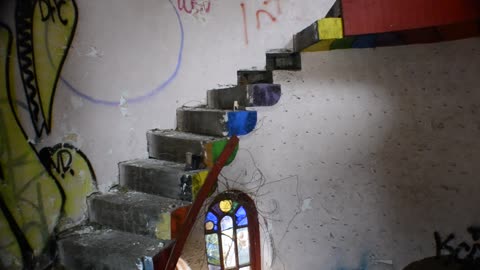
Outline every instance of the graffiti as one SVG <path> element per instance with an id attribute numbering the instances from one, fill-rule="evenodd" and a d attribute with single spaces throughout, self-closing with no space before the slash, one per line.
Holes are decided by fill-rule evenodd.
<path id="1" fill-rule="evenodd" d="M 453 243 L 455 239 L 455 235 L 452 233 L 443 238 L 439 232 L 434 232 L 434 236 L 436 253 L 434 257 L 427 258 L 413 263 L 407 266 L 404 270 L 436 269 L 455 270 L 453 269 L 472 270 L 480 269 L 480 227 L 476 226 L 472 226 L 466 229 L 471 237 L 472 243 L 467 243 L 465 240 L 457 244 Z"/>
<path id="2" fill-rule="evenodd" d="M 46 268 L 53 260 L 56 252 L 55 245 L 56 233 L 84 221 L 87 208 L 86 197 L 96 190 L 96 178 L 92 167 L 86 155 L 74 146 L 62 143 L 39 150 L 29 139 L 18 117 L 20 109 L 24 109 L 30 114 L 33 127 L 37 136 L 50 134 L 52 107 L 57 81 L 74 32 L 76 20 L 76 7 L 74 1 L 56 1 L 41 0 L 37 1 L 18 1 L 15 13 L 16 39 L 7 25 L 0 23 L 0 182 L 0 269 L 27 269 Z M 20 76 L 27 101 L 27 107 L 17 101 L 14 81 L 15 75 L 15 54 L 19 66 Z M 50 52 L 56 52 L 49 57 L 45 56 Z M 12 49 L 17 47 L 17 53 Z"/>
<path id="3" fill-rule="evenodd" d="M 211 9 L 211 1 L 209 0 L 190 0 L 190 4 L 185 3 L 189 1 L 185 0 L 177 0 L 178 9 L 179 11 L 183 11 L 189 14 L 195 14 L 203 12 L 204 13 L 209 13 Z"/>
<path id="4" fill-rule="evenodd" d="M 267 10 L 267 8 L 272 8 L 273 5 L 269 5 L 273 2 L 277 3 L 276 4 L 276 13 L 278 17 L 282 13 L 280 0 L 267 0 L 263 1 L 263 7 L 256 9 L 255 13 L 256 25 L 257 30 L 260 30 L 262 26 L 262 18 L 265 17 L 272 22 L 275 22 L 279 19 L 274 15 L 273 15 L 271 11 Z M 242 15 L 243 20 L 243 24 L 244 40 L 247 46 L 249 42 L 248 20 L 247 11 L 247 6 L 244 1 L 240 4 Z"/>
<path id="5" fill-rule="evenodd" d="M 272 22 L 276 22 L 276 17 L 271 14 L 271 13 L 263 9 L 259 9 L 261 10 L 257 10 L 256 14 L 257 22 L 257 29 L 260 29 L 261 27 L 260 19 L 260 15 L 263 14 L 267 15 L 271 20 Z"/>
<path id="6" fill-rule="evenodd" d="M 474 243 L 468 244 L 466 241 L 462 242 L 456 246 L 452 246 L 451 243 L 455 238 L 455 234 L 451 233 L 444 239 L 443 240 L 439 232 L 435 232 L 434 235 L 436 247 L 436 257 L 441 257 L 439 256 L 446 255 L 452 259 L 469 265 L 477 264 L 475 265 L 480 266 L 480 243 L 478 242 L 480 239 L 480 227 L 472 227 L 467 228 L 467 232 L 471 235 L 471 237 Z"/>
<path id="7" fill-rule="evenodd" d="M 244 37 L 245 43 L 247 46 L 249 42 L 248 37 L 248 27 L 246 14 L 246 10 L 245 3 L 241 2 L 243 3 L 240 4 L 242 12 L 243 23 Z"/>
<path id="8" fill-rule="evenodd" d="M 77 20 L 77 7 L 73 0 L 56 1 L 50 0 L 17 1 L 15 16 L 18 58 L 19 66 L 32 123 L 37 137 L 41 137 L 44 133 L 49 134 L 51 129 L 52 109 L 56 86 L 59 79 L 60 72 L 64 63 L 75 32 Z"/>
<path id="9" fill-rule="evenodd" d="M 123 101 L 130 104 L 140 103 L 149 100 L 160 92 L 164 90 L 174 81 L 178 74 L 180 70 L 181 64 L 183 59 L 184 37 L 184 29 L 180 14 L 172 0 L 169 0 L 170 5 L 171 5 L 176 16 L 180 33 L 180 43 L 177 55 L 177 61 L 173 71 L 167 79 L 162 82 L 156 87 L 145 94 L 134 97 L 127 98 Z M 88 95 L 85 90 L 74 86 L 74 84 L 62 76 L 60 79 L 63 84 L 71 91 L 76 95 L 94 104 L 95 104 L 113 107 L 117 107 L 121 105 L 121 102 L 117 100 L 100 99 L 92 95 Z"/>

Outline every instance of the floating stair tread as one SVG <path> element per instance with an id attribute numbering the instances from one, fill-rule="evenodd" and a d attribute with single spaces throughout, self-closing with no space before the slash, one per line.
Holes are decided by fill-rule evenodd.
<path id="1" fill-rule="evenodd" d="M 275 105 L 279 100 L 281 96 L 281 87 L 279 84 L 263 83 L 259 83 L 255 84 L 245 84 L 232 87 L 208 90 L 207 93 L 207 103 L 209 108 L 222 109 L 232 109 L 235 102 L 235 100 L 240 108 L 250 107 L 271 106 Z"/>
<path id="2" fill-rule="evenodd" d="M 324 18 L 319 20 L 318 20 L 300 32 L 294 35 L 294 41 L 293 43 L 295 52 L 306 51 L 314 51 L 329 50 L 332 43 L 336 40 L 343 38 L 343 26 L 341 18 Z"/>
<path id="3" fill-rule="evenodd" d="M 119 163 L 120 165 L 137 167 L 154 170 L 160 170 L 165 171 L 170 170 L 181 171 L 185 171 L 185 164 L 170 161 L 154 159 L 133 159 L 135 160 L 130 160 L 121 162 Z"/>
<path id="4" fill-rule="evenodd" d="M 269 50 L 266 54 L 266 70 L 290 70 L 294 71 L 297 70 L 301 70 L 301 57 L 299 52 L 294 52 L 290 50 L 286 49 L 278 49 L 274 50 Z"/>
<path id="5" fill-rule="evenodd" d="M 271 70 L 238 70 L 237 73 L 237 83 L 240 85 L 248 84 L 261 83 L 273 83 L 273 75 Z"/>
<path id="6" fill-rule="evenodd" d="M 223 113 L 233 112 L 233 109 L 231 110 L 216 109 L 203 107 L 182 107 L 177 109 L 177 110 L 188 111 L 202 112 L 219 113 L 225 114 Z"/>
<path id="7" fill-rule="evenodd" d="M 158 196 L 141 192 L 130 191 L 128 192 L 106 193 L 92 197 L 92 200 L 99 200 L 113 205 L 117 205 L 121 208 L 130 209 L 136 209 L 139 211 L 149 212 L 166 213 L 171 212 L 180 207 L 185 206 L 190 204 L 190 202 Z"/>
<path id="8" fill-rule="evenodd" d="M 286 55 L 286 56 L 296 52 L 292 51 L 294 50 L 286 49 L 269 49 L 271 50 L 267 50 L 266 54 L 271 54 L 282 55 Z"/>
<path id="9" fill-rule="evenodd" d="M 202 142 L 206 142 L 219 140 L 223 140 L 226 138 L 222 137 L 219 137 L 204 135 L 193 133 L 183 132 L 175 130 L 166 130 L 152 129 L 154 130 L 149 130 L 148 133 L 153 135 L 156 136 L 160 136 L 171 137 L 172 139 L 185 140 L 190 140 Z"/>
<path id="10" fill-rule="evenodd" d="M 205 170 L 185 170 L 185 164 L 170 161 L 153 159 L 137 159 L 119 163 L 119 172 L 120 184 L 130 190 L 132 190 L 169 198 L 189 201 L 193 200 L 191 191 L 187 186 L 183 186 L 184 182 L 181 181 L 186 177 L 190 179 L 195 175 Z M 185 161 L 185 151 L 182 155 Z M 175 158 L 181 159 L 181 157 L 179 156 Z"/>
<path id="11" fill-rule="evenodd" d="M 189 205 L 189 202 L 138 192 L 130 192 L 122 193 L 109 193 L 92 197 L 89 201 L 89 206 L 90 220 L 94 223 L 131 233 L 146 235 L 160 239 L 171 239 L 172 212 L 183 206 Z"/>
<path id="12" fill-rule="evenodd" d="M 163 130 L 155 129 L 147 132 L 148 153 L 150 158 L 162 160 L 166 160 L 176 162 L 185 162 L 187 152 L 191 153 L 194 155 L 202 157 L 202 162 L 207 168 L 211 168 L 220 154 L 223 147 L 227 144 L 228 138 L 216 136 L 202 135 L 195 133 L 184 132 L 175 130 Z M 138 190 L 141 191 L 146 192 L 148 191 Z"/>
<path id="13" fill-rule="evenodd" d="M 174 241 L 164 240 L 160 240 L 144 236 L 110 229 L 93 229 L 93 227 L 87 227 L 70 235 L 65 238 L 58 241 L 60 258 L 60 262 L 68 269 L 78 270 L 76 269 L 124 270 L 138 269 L 137 265 L 141 260 L 142 257 L 152 257 L 159 253 L 171 245 Z"/>
<path id="14" fill-rule="evenodd" d="M 177 122 L 177 130 L 182 131 L 202 134 L 206 135 L 219 136 L 246 135 L 254 129 L 257 121 L 257 115 L 256 111 L 242 110 L 228 110 L 214 109 L 202 107 L 184 107 L 178 109 L 176 114 Z"/>

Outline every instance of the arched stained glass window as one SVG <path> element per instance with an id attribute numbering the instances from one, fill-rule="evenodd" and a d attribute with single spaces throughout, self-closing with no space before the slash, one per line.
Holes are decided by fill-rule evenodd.
<path id="1" fill-rule="evenodd" d="M 205 219 L 205 235 L 208 269 L 211 270 L 260 270 L 260 252 L 259 235 L 258 214 L 253 201 L 244 193 L 237 191 L 228 191 L 217 196 L 209 207 Z"/>

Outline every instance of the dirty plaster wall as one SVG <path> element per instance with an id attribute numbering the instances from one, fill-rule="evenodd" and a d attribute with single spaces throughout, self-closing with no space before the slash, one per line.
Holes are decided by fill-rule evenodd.
<path id="1" fill-rule="evenodd" d="M 478 93 L 479 39 L 428 45 L 304 54 L 302 72 L 275 72 L 275 81 L 282 84 L 283 98 L 274 108 L 259 109 L 259 123 L 255 132 L 241 139 L 241 149 L 235 163 L 225 171 L 223 181 L 228 187 L 250 192 L 255 198 L 261 215 L 263 240 L 262 250 L 265 269 L 401 269 L 409 263 L 435 254 L 434 230 L 444 237 L 453 232 L 459 240 L 472 242 L 466 227 L 478 224 L 479 184 L 476 178 L 480 146 L 478 142 L 480 98 Z M 292 35 L 326 13 L 334 1 L 271 1 L 266 5 L 261 1 L 203 1 L 192 11 L 178 2 L 145 0 L 141 1 L 76 1 L 78 11 L 77 28 L 55 92 L 51 132 L 37 139 L 27 110 L 19 110 L 20 118 L 29 138 L 35 141 L 35 150 L 66 142 L 87 161 L 81 164 L 97 181 L 99 190 L 105 191 L 117 182 L 117 162 L 146 156 L 145 131 L 151 128 L 174 128 L 175 109 L 183 104 L 194 105 L 204 101 L 205 90 L 235 82 L 236 69 L 264 66 L 264 50 L 289 46 Z M 206 268 L 200 225 L 191 239 L 185 256 L 195 269 Z M 13 1 L 2 5 L 2 20 L 14 31 Z M 255 13 L 261 9 L 268 11 L 276 20 L 264 16 L 257 25 Z M 22 81 L 17 73 L 15 81 L 19 99 L 23 97 Z M 57 220 L 53 219 L 44 231 L 51 232 Z M 60 206 L 52 204 L 51 211 L 57 213 Z M 45 245 L 43 238 L 37 245 Z"/>
<path id="2" fill-rule="evenodd" d="M 247 190 L 255 194 L 260 212 L 268 225 L 262 227 L 267 246 L 272 247 L 273 269 L 403 269 L 406 265 L 418 260 L 434 256 L 437 248 L 433 232 L 438 232 L 443 242 L 451 232 L 456 237 L 446 245 L 455 248 L 464 240 L 471 249 L 475 242 L 466 228 L 479 224 L 480 185 L 478 181 L 480 154 L 480 98 L 478 72 L 480 65 L 480 39 L 476 39 L 436 44 L 362 50 L 348 50 L 325 53 L 306 53 L 302 55 L 303 67 L 302 72 L 276 72 L 274 80 L 282 83 L 283 96 L 279 104 L 272 108 L 259 109 L 260 118 L 257 131 L 241 139 L 242 148 L 234 164 L 227 170 L 225 182 L 231 186 Z M 469 253 L 462 250 L 459 257 L 464 258 Z M 236 179 L 245 179 L 246 184 L 236 183 Z"/>

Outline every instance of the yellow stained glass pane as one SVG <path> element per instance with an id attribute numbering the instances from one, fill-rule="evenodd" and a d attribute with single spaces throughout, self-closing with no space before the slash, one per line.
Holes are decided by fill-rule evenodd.
<path id="1" fill-rule="evenodd" d="M 232 201 L 230 200 L 224 200 L 220 202 L 219 206 L 222 212 L 223 211 L 224 213 L 228 213 L 232 208 Z"/>

